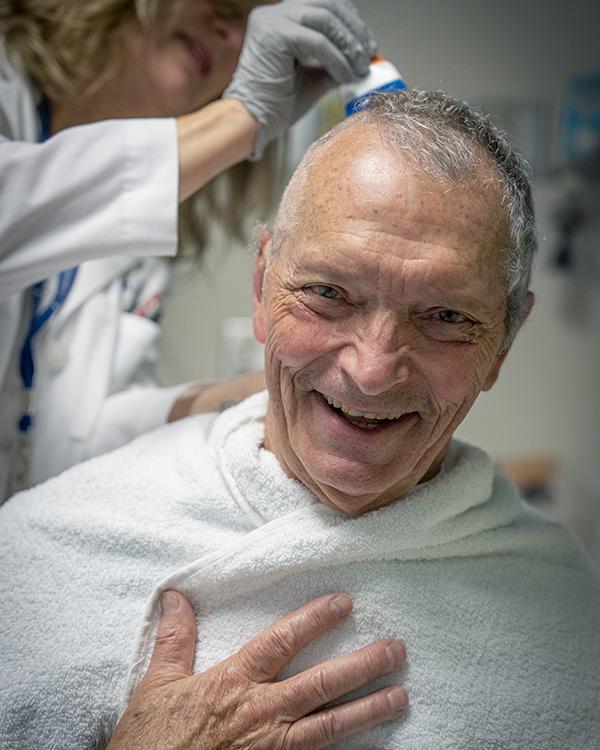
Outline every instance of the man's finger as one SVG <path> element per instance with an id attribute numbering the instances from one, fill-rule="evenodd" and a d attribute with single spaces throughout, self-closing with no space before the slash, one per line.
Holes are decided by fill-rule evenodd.
<path id="1" fill-rule="evenodd" d="M 196 620 L 191 606 L 183 595 L 175 591 L 170 590 L 163 593 L 161 597 L 162 615 L 158 626 L 156 639 L 150 663 L 143 681 L 146 685 L 150 682 L 154 685 L 168 683 L 176 679 L 190 676 L 192 672 L 196 638 Z"/>
<path id="2" fill-rule="evenodd" d="M 294 721 L 320 708 L 324 705 L 383 676 L 400 669 L 406 660 L 406 649 L 402 642 L 391 639 L 383 639 L 351 653 L 332 659 L 278 683 L 275 688 L 284 697 L 285 705 L 290 712 L 289 719 Z"/>
<path id="3" fill-rule="evenodd" d="M 344 594 L 330 594 L 313 600 L 299 609 L 281 618 L 268 628 L 261 632 L 238 651 L 232 658 L 242 669 L 245 675 L 254 682 L 265 682 L 272 679 L 290 662 L 293 657 L 313 639 L 336 625 L 352 611 L 352 603 L 351 598 Z"/>
<path id="4" fill-rule="evenodd" d="M 396 719 L 408 706 L 408 696 L 406 691 L 398 686 L 393 686 L 341 705 L 312 714 L 292 724 L 286 736 L 284 750 L 318 750 L 364 731 L 384 721 Z"/>

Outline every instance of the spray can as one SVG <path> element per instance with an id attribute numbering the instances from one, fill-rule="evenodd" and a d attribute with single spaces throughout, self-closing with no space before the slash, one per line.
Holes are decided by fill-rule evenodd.
<path id="1" fill-rule="evenodd" d="M 371 61 L 368 74 L 361 80 L 340 86 L 340 95 L 347 117 L 366 107 L 368 95 L 377 92 L 391 91 L 405 89 L 407 85 L 402 76 L 393 64 L 381 56 L 376 56 Z"/>

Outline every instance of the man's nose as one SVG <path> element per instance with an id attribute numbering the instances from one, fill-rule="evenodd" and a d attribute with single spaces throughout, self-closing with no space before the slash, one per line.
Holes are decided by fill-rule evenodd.
<path id="1" fill-rule="evenodd" d="M 340 365 L 365 395 L 373 396 L 378 395 L 406 382 L 411 374 L 411 346 L 413 338 L 409 327 L 393 315 L 379 315 L 374 317 L 355 331 L 351 341 L 344 347 L 340 354 Z"/>

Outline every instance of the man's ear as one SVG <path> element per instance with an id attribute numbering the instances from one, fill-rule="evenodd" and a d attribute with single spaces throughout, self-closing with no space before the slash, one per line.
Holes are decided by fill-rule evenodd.
<path id="1" fill-rule="evenodd" d="M 263 289 L 267 258 L 271 248 L 272 240 L 271 234 L 265 229 L 261 236 L 253 274 L 253 327 L 255 337 L 259 343 L 265 343 L 267 328 L 266 319 L 266 310 L 263 295 Z"/>
<path id="2" fill-rule="evenodd" d="M 497 380 L 500 372 L 501 367 L 505 360 L 510 350 L 510 346 L 509 348 L 496 357 L 496 359 L 487 377 L 482 390 L 486 391 L 490 390 Z M 528 291 L 525 297 L 523 323 L 527 319 L 534 305 L 535 299 L 533 292 Z"/>
<path id="3" fill-rule="evenodd" d="M 481 391 L 489 391 L 498 379 L 501 367 L 505 360 L 510 350 L 510 346 L 507 350 L 496 356 L 496 359 L 490 371 L 487 376 L 484 384 Z"/>

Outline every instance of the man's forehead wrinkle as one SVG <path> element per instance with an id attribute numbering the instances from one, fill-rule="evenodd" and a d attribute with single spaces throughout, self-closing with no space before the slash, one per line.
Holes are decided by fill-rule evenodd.
<path id="1" fill-rule="evenodd" d="M 441 220 L 438 227 L 429 225 L 426 229 L 407 220 L 400 220 L 396 217 L 388 223 L 374 218 L 372 222 L 360 217 L 346 215 L 342 226 L 329 224 L 325 226 L 305 224 L 291 244 L 299 248 L 311 249 L 315 252 L 341 253 L 348 244 L 354 249 L 360 245 L 362 252 L 394 257 L 392 249 L 398 242 L 402 243 L 403 250 L 412 254 L 417 258 L 435 258 L 440 252 L 453 248 L 456 254 L 457 261 L 469 266 L 475 262 L 479 265 L 489 267 L 490 255 L 496 253 L 498 247 L 496 234 L 488 238 L 482 237 L 481 253 L 477 253 L 477 258 L 472 257 L 473 253 L 466 253 L 460 242 L 460 238 L 449 234 L 447 226 Z"/>
<path id="2" fill-rule="evenodd" d="M 381 176 L 374 182 L 375 187 L 372 191 L 368 190 L 368 183 L 346 180 L 342 185 L 340 180 L 335 182 L 333 189 L 329 190 L 326 181 L 310 192 L 303 208 L 301 227 L 320 226 L 335 220 L 346 222 L 361 221 L 372 221 L 375 225 L 372 230 L 376 232 L 379 226 L 402 229 L 413 222 L 418 231 L 422 230 L 421 222 L 425 213 L 429 229 L 437 225 L 440 232 L 448 233 L 448 213 L 452 214 L 455 222 L 460 220 L 463 210 L 478 202 L 478 195 L 463 187 L 443 188 L 439 185 L 416 185 L 410 179 L 399 183 L 399 174 L 393 176 L 387 175 L 385 181 Z M 472 209 L 466 219 L 471 227 L 478 226 L 488 234 L 491 230 L 496 236 L 502 233 L 504 223 L 501 215 L 494 210 L 495 206 L 487 206 L 481 201 L 481 211 L 474 215 Z M 439 212 L 433 215 L 428 210 L 432 200 L 438 200 Z M 390 182 L 386 184 L 389 176 Z"/>
<path id="3" fill-rule="evenodd" d="M 285 267 L 290 272 L 287 280 L 291 285 L 317 281 L 338 285 L 364 297 L 364 302 L 383 303 L 393 306 L 409 301 L 430 301 L 438 295 L 440 303 L 451 301 L 458 306 L 463 305 L 487 318 L 495 316 L 503 304 L 504 297 L 499 286 L 497 299 L 490 293 L 485 274 L 473 269 L 473 265 L 468 259 L 457 256 L 432 266 L 430 257 L 418 257 L 400 258 L 371 247 L 360 247 L 364 258 L 371 257 L 370 270 L 362 266 L 356 270 L 354 250 L 343 246 L 325 254 L 320 246 L 304 245 L 301 259 L 293 256 Z M 344 257 L 347 253 L 352 263 L 345 262 Z"/>
<path id="4" fill-rule="evenodd" d="M 498 272 L 498 296 L 503 297 L 499 266 L 491 264 L 487 253 L 464 253 L 457 247 L 453 256 L 447 255 L 448 245 L 406 240 L 402 242 L 404 257 L 400 258 L 389 249 L 398 238 L 383 231 L 367 233 L 366 240 L 363 232 L 338 232 L 331 230 L 314 237 L 301 236 L 289 244 L 289 252 L 284 253 L 284 268 L 294 278 L 303 278 L 311 274 L 322 280 L 328 279 L 334 283 L 354 282 L 355 277 L 363 283 L 378 283 L 380 290 L 386 286 L 401 284 L 404 293 L 405 274 L 415 283 L 426 287 L 420 270 L 430 269 L 427 284 L 432 291 L 459 293 L 473 300 L 479 295 L 485 297 L 481 303 L 489 304 L 489 287 L 485 281 Z M 368 262 L 373 272 L 368 273 L 363 266 L 359 274 L 353 272 L 358 248 L 363 259 Z M 431 262 L 440 257 L 440 263 L 431 267 Z M 302 252 L 294 252 L 294 247 Z"/>
<path id="5" fill-rule="evenodd" d="M 506 227 L 500 192 L 496 195 L 482 188 L 480 181 L 470 180 L 454 183 L 424 174 L 408 163 L 404 155 L 393 146 L 385 143 L 373 127 L 362 126 L 343 131 L 331 140 L 316 157 L 294 195 L 298 220 L 290 230 L 284 244 L 288 249 L 287 255 L 301 253 L 311 245 L 330 255 L 335 252 L 339 263 L 343 265 L 343 248 L 348 245 L 350 255 L 359 248 L 371 257 L 390 251 L 401 242 L 402 251 L 410 256 L 433 258 L 440 252 L 451 251 L 471 265 L 471 273 L 482 281 L 498 268 L 500 278 Z M 386 273 L 380 270 L 379 284 L 392 282 L 382 280 Z M 296 273 L 303 270 L 296 264 Z"/>

